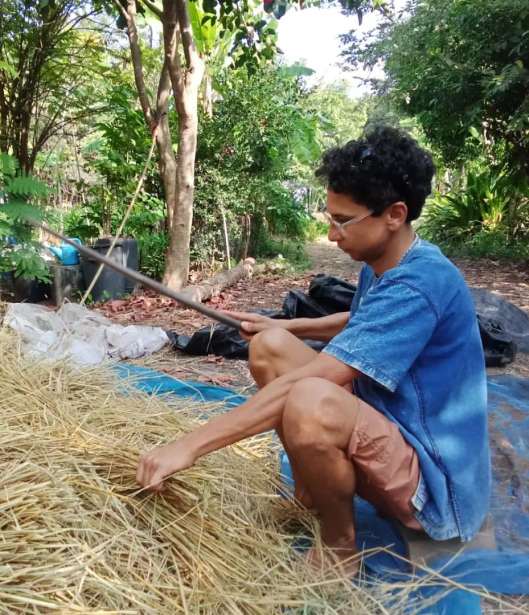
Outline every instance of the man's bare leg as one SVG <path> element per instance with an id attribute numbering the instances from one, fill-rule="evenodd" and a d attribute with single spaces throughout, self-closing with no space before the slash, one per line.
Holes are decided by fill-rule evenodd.
<path id="1" fill-rule="evenodd" d="M 250 371 L 260 390 L 274 379 L 309 363 L 319 354 L 286 330 L 278 328 L 263 331 L 254 336 L 250 344 L 249 363 Z M 310 491 L 304 483 L 297 468 L 296 462 L 285 440 L 282 427 L 277 427 L 276 431 L 288 455 L 294 480 L 295 490 L 294 495 L 297 501 L 307 508 L 312 508 L 313 500 Z"/>
<path id="2" fill-rule="evenodd" d="M 353 502 L 356 484 L 355 470 L 347 452 L 358 414 L 358 399 L 342 388 L 326 380 L 317 378 L 308 378 L 296 383 L 289 394 L 283 415 L 283 427 L 286 444 L 294 459 L 303 483 L 309 486 L 311 495 L 321 518 L 321 537 L 325 546 L 332 550 L 334 558 L 340 562 L 348 575 L 356 574 L 358 567 L 357 561 L 346 561 L 357 553 L 355 534 Z M 308 555 L 308 561 L 313 566 L 321 567 L 323 563 L 317 549 L 313 548 Z"/>

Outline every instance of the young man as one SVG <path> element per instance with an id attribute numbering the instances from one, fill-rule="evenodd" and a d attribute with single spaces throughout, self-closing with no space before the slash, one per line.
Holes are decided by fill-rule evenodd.
<path id="1" fill-rule="evenodd" d="M 430 156 L 409 137 L 391 128 L 381 128 L 362 139 L 328 151 L 317 174 L 328 182 L 327 213 L 330 223 L 329 239 L 356 261 L 364 262 L 351 311 L 318 319 L 276 320 L 253 314 L 231 313 L 243 321 L 244 334 L 250 338 L 250 369 L 261 390 L 244 404 L 177 441 L 142 455 L 137 474 L 139 485 L 160 491 L 165 478 L 192 465 L 202 456 L 253 435 L 275 428 L 283 443 L 292 465 L 297 499 L 307 507 L 315 507 L 321 518 L 321 539 L 351 574 L 356 568 L 350 557 L 356 553 L 353 501 L 355 493 L 368 500 L 380 512 L 439 541 L 458 536 L 464 541 L 472 539 L 481 527 L 489 506 L 490 469 L 484 360 L 473 302 L 461 274 L 436 247 L 416 237 L 411 224 L 420 214 L 431 187 L 434 166 Z M 298 338 L 308 338 L 330 342 L 322 354 L 317 354 Z M 321 564 L 317 550 L 308 555 L 313 564 Z"/>

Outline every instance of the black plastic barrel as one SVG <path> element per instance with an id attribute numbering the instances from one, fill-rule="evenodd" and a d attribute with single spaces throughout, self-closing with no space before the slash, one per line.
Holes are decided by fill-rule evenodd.
<path id="1" fill-rule="evenodd" d="M 120 240 L 123 245 L 123 249 L 125 256 L 126 266 L 135 271 L 139 271 L 139 251 L 137 239 L 130 237 L 125 237 Z M 126 277 L 125 284 L 125 290 L 126 294 L 130 294 L 136 289 L 136 283 Z"/>
<path id="2" fill-rule="evenodd" d="M 17 277 L 13 276 L 13 289 L 15 302 L 22 302 L 37 303 L 49 300 L 52 294 L 52 285 L 35 279 L 26 280 L 22 275 Z"/>
<path id="3" fill-rule="evenodd" d="M 125 296 L 125 277 L 119 273 L 107 267 L 104 267 L 99 277 L 90 294 L 93 302 L 101 302 L 113 299 L 122 298 Z M 97 260 L 83 256 L 82 260 L 82 264 L 86 287 L 89 287 L 99 268 L 100 264 Z M 109 258 L 118 264 L 126 266 L 126 259 L 123 247 L 122 241 L 118 240 Z M 90 248 L 106 256 L 112 242 L 112 238 L 99 238 L 94 246 L 90 246 Z"/>

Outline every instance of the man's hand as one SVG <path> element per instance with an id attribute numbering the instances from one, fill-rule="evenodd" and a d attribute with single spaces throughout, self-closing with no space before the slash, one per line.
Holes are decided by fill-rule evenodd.
<path id="1" fill-rule="evenodd" d="M 284 319 L 273 319 L 269 317 L 254 313 L 249 313 L 223 310 L 222 313 L 235 319 L 242 321 L 242 328 L 239 332 L 240 334 L 245 340 L 250 341 L 255 334 L 261 331 L 272 328 L 283 328 L 288 330 L 288 323 L 292 321 Z"/>
<path id="2" fill-rule="evenodd" d="M 196 457 L 190 445 L 184 437 L 163 447 L 156 448 L 140 455 L 140 460 L 136 476 L 136 480 L 142 487 L 150 489 L 154 491 L 163 491 L 165 488 L 164 480 L 168 477 L 179 471 L 184 470 L 190 467 L 195 463 Z"/>

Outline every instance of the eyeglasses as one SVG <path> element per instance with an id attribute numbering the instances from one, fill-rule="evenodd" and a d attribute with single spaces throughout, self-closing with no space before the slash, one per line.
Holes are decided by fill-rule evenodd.
<path id="1" fill-rule="evenodd" d="M 351 219 L 343 223 L 339 223 L 332 219 L 332 216 L 326 211 L 322 212 L 324 216 L 328 222 L 336 227 L 344 239 L 346 236 L 346 232 L 344 228 L 358 222 L 374 213 L 373 210 L 369 210 L 365 214 Z"/>

